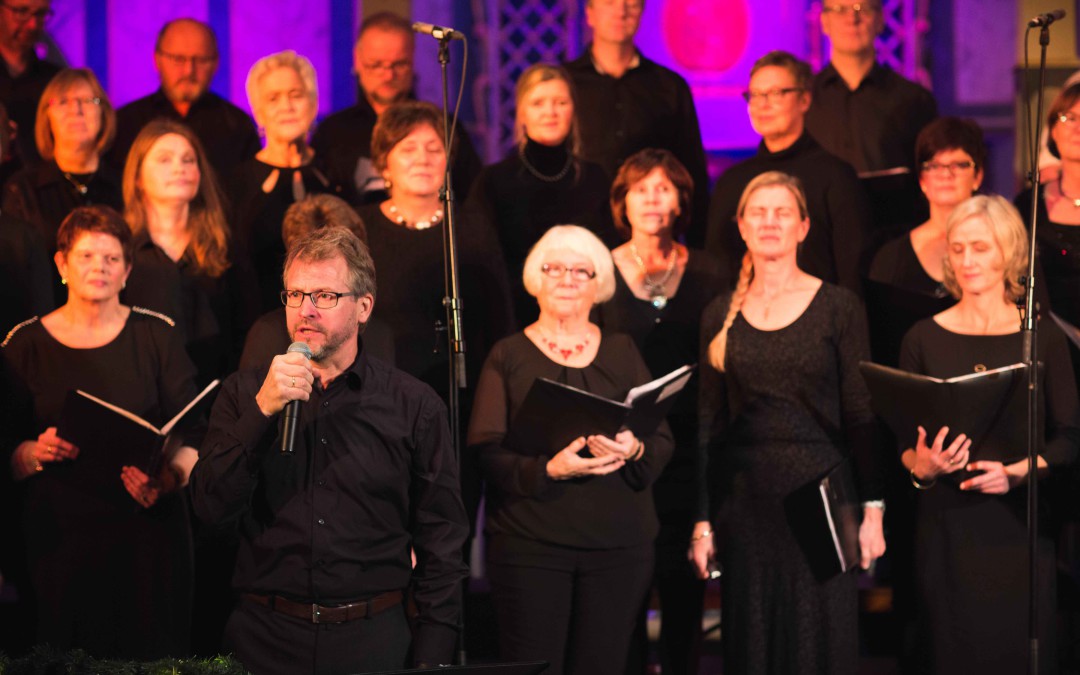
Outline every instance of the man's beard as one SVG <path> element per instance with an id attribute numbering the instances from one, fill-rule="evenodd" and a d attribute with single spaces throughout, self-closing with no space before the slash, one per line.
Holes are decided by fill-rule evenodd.
<path id="1" fill-rule="evenodd" d="M 316 362 L 320 362 L 330 358 L 348 341 L 356 339 L 356 334 L 346 329 L 333 333 L 328 333 L 322 330 L 320 326 L 309 324 L 301 324 L 296 328 L 305 327 L 321 331 L 324 336 L 324 343 L 316 350 L 313 349 L 311 359 Z M 291 337 L 293 342 L 302 341 L 296 334 L 295 328 Z"/>

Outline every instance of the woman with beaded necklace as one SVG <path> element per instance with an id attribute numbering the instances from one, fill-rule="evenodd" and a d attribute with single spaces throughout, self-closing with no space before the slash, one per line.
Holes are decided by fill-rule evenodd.
<path id="1" fill-rule="evenodd" d="M 447 156 L 442 130 L 442 112 L 432 104 L 418 101 L 405 101 L 388 107 L 380 116 L 372 135 L 372 162 L 386 182 L 389 199 L 357 209 L 368 233 L 368 241 L 379 279 L 378 315 L 389 327 L 393 335 L 396 366 L 428 383 L 445 398 L 448 392 L 446 334 L 435 330 L 437 322 L 445 326 L 443 233 L 444 215 L 440 192 L 445 177 Z M 477 373 L 488 348 L 512 329 L 507 275 L 495 234 L 482 222 L 460 216 L 456 221 L 461 295 L 463 300 L 469 373 Z"/>
<path id="2" fill-rule="evenodd" d="M 518 327 L 523 327 L 537 318 L 536 303 L 521 283 L 522 266 L 530 249 L 549 228 L 557 224 L 574 223 L 589 229 L 610 247 L 623 241 L 612 227 L 606 201 L 610 179 L 601 167 L 580 157 L 573 88 L 569 76 L 560 66 L 536 63 L 522 73 L 516 84 L 515 147 L 505 159 L 484 169 L 474 183 L 466 204 L 470 217 L 484 219 L 497 231 L 512 282 L 515 313 Z"/>
<path id="3" fill-rule="evenodd" d="M 614 297 L 594 309 L 595 322 L 605 330 L 631 335 L 654 378 L 699 359 L 699 322 L 704 309 L 723 287 L 719 261 L 704 251 L 690 249 L 675 241 L 689 225 L 694 185 L 686 168 L 666 149 L 645 149 L 629 157 L 620 168 L 611 190 L 610 206 L 617 229 L 629 240 L 612 251 L 616 272 Z M 673 458 L 652 488 L 660 529 L 655 545 L 656 561 L 654 580 L 662 608 L 660 656 L 663 673 L 696 673 L 705 582 L 695 578 L 686 561 L 686 542 L 690 537 L 696 503 L 694 498 L 697 419 L 697 381 L 687 385 L 667 418 L 676 442 Z M 629 672 L 645 672 L 648 642 L 645 638 L 645 612 L 643 607 L 638 626 L 640 638 L 633 641 Z"/>

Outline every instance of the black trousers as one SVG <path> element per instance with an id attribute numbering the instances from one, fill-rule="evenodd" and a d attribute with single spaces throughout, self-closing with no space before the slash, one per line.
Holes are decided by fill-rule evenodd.
<path id="1" fill-rule="evenodd" d="M 487 550 L 487 575 L 491 585 L 498 624 L 501 659 L 508 661 L 546 660 L 551 664 L 545 675 L 595 675 L 623 673 L 637 615 L 652 579 L 654 551 L 652 543 L 628 548 L 597 550 L 574 549 L 511 536 L 495 535 L 489 540 Z"/>
<path id="2" fill-rule="evenodd" d="M 248 671 L 262 675 L 308 673 L 328 675 L 385 671 L 404 668 L 411 636 L 402 604 L 369 618 L 334 624 L 316 624 L 286 615 L 250 601 L 241 600 L 231 615 L 225 628 L 224 647 L 238 658 Z"/>

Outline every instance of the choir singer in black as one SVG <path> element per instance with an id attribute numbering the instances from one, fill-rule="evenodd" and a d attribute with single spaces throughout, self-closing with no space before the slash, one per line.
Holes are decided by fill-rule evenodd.
<path id="1" fill-rule="evenodd" d="M 511 426 L 536 378 L 544 377 L 605 397 L 622 399 L 630 388 L 650 381 L 650 372 L 629 335 L 603 331 L 588 319 L 595 303 L 609 300 L 615 289 L 613 260 L 601 240 L 580 226 L 555 226 L 538 241 L 524 263 L 524 286 L 537 300 L 540 310 L 537 322 L 495 344 L 480 375 L 468 436 L 469 450 L 478 453 L 481 469 L 488 483 L 486 519 L 488 574 L 498 622 L 501 657 L 509 661 L 542 659 L 550 662 L 546 675 L 622 673 L 637 615 L 649 589 L 654 561 L 653 541 L 659 528 L 650 488 L 672 455 L 672 437 L 665 421 L 656 432 L 639 439 L 627 429 L 610 438 L 598 434 L 579 437 L 564 447 L 537 452 L 518 439 Z"/>
<path id="2" fill-rule="evenodd" d="M 449 664 L 457 635 L 461 609 L 460 586 L 467 572 L 460 553 L 468 531 L 444 404 L 428 386 L 368 355 L 359 334 L 371 315 L 376 290 L 374 264 L 364 244 L 346 228 L 321 228 L 296 242 L 286 257 L 283 295 L 290 338 L 310 345 L 311 360 L 296 352 L 274 357 L 272 362 L 234 374 L 225 383 L 211 415 L 211 427 L 191 482 L 195 513 L 206 523 L 227 523 L 239 528 L 241 542 L 233 583 L 239 602 L 226 627 L 224 643 L 250 671 L 261 673 L 356 673 L 402 668 L 411 644 L 402 596 L 410 585 L 419 614 L 411 649 L 413 666 Z M 280 416 L 288 401 L 301 401 L 293 454 L 281 453 Z"/>

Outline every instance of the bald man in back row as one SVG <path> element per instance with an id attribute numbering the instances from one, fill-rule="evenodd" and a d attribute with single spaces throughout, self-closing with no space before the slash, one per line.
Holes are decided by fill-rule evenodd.
<path id="1" fill-rule="evenodd" d="M 201 141 L 211 164 L 220 178 L 228 175 L 236 164 L 252 157 L 261 147 L 256 127 L 251 117 L 242 110 L 210 90 L 210 85 L 219 65 L 217 39 L 209 25 L 194 19 L 181 18 L 166 23 L 159 33 L 154 50 L 154 65 L 159 76 L 160 88 L 152 94 L 129 103 L 117 111 L 117 135 L 108 159 L 118 167 L 123 167 L 128 152 L 135 138 L 146 123 L 161 116 L 186 124 Z"/>

